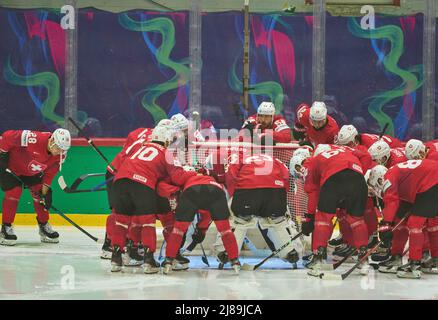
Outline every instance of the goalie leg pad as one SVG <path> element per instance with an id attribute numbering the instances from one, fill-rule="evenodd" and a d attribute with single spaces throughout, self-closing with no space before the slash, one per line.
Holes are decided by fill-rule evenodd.
<path id="1" fill-rule="evenodd" d="M 232 226 L 237 245 L 240 253 L 240 250 L 243 244 L 243 241 L 247 233 L 248 229 L 255 228 L 257 221 L 254 217 L 251 216 L 245 217 L 234 216 L 232 222 Z"/>
<path id="2" fill-rule="evenodd" d="M 291 226 L 290 221 L 284 216 L 277 217 L 259 218 L 259 224 L 261 229 L 268 229 L 265 235 L 271 242 L 275 248 L 273 249 L 275 250 L 279 248 L 289 241 L 297 234 L 297 231 Z M 304 248 L 300 238 L 298 238 L 277 254 L 279 257 L 284 259 L 288 258 L 289 253 L 294 250 L 299 256 L 303 255 Z"/>

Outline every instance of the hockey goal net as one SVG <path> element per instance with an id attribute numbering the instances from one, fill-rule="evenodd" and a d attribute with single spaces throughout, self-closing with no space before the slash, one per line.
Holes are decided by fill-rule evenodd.
<path id="1" fill-rule="evenodd" d="M 206 161 L 207 157 L 215 152 L 219 154 L 225 154 L 229 155 L 234 153 L 236 154 L 244 149 L 246 155 L 250 155 L 267 154 L 276 158 L 283 162 L 289 169 L 289 165 L 293 152 L 300 146 L 296 143 L 280 144 L 273 146 L 263 146 L 242 142 L 216 141 L 212 142 L 198 142 L 188 147 L 188 152 L 180 153 L 175 151 L 174 155 L 183 163 L 189 164 L 195 167 L 203 165 Z M 291 217 L 299 232 L 301 229 L 301 221 L 307 209 L 307 196 L 304 190 L 303 181 L 294 178 L 290 175 L 290 183 L 287 192 L 287 200 L 288 210 Z"/>

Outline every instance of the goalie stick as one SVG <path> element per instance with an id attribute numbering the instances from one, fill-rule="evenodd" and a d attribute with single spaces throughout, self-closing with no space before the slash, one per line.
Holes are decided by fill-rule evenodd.
<path id="1" fill-rule="evenodd" d="M 274 251 L 260 262 L 255 265 L 251 265 L 246 263 L 243 264 L 241 269 L 247 271 L 253 271 L 257 269 L 262 265 L 268 260 L 276 255 L 288 246 L 295 240 L 301 236 L 302 235 L 302 231 L 301 231 L 278 249 Z"/>

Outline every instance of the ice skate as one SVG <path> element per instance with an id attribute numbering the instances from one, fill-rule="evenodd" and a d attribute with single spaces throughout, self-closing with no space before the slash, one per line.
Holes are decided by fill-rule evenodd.
<path id="1" fill-rule="evenodd" d="M 172 266 L 172 270 L 176 271 L 180 271 L 187 270 L 189 267 L 190 260 L 182 255 L 181 253 L 178 253 L 176 257 L 175 258 L 174 264 Z"/>
<path id="2" fill-rule="evenodd" d="M 423 263 L 421 263 L 421 271 L 425 273 L 426 274 L 438 274 L 438 258 L 432 258 Z"/>
<path id="3" fill-rule="evenodd" d="M 0 244 L 3 245 L 9 246 L 13 246 L 16 244 L 17 238 L 17 237 L 14 232 L 13 228 L 11 224 L 3 224 L 0 233 Z"/>
<path id="4" fill-rule="evenodd" d="M 172 258 L 166 257 L 162 263 L 161 266 L 164 274 L 171 274 L 173 270 L 173 268 L 176 262 L 174 258 Z"/>
<path id="5" fill-rule="evenodd" d="M 152 252 L 145 252 L 144 258 L 143 271 L 145 274 L 149 274 L 158 273 L 160 269 L 160 265 L 154 258 L 154 256 Z"/>
<path id="6" fill-rule="evenodd" d="M 319 247 L 317 252 L 311 262 L 310 262 L 305 266 L 310 269 L 307 273 L 310 276 L 319 277 L 323 274 L 322 269 L 323 271 L 323 265 L 327 263 L 327 248 L 323 247 Z"/>
<path id="7" fill-rule="evenodd" d="M 401 255 L 394 255 L 396 256 L 392 256 L 389 260 L 382 262 L 378 264 L 378 271 L 384 273 L 391 273 L 395 274 L 400 266 L 402 266 L 402 259 Z"/>
<path id="8" fill-rule="evenodd" d="M 338 236 L 332 239 L 328 242 L 328 246 L 332 248 L 336 248 L 343 244 L 344 243 L 343 241 L 342 234 L 339 234 Z"/>
<path id="9" fill-rule="evenodd" d="M 230 262 L 233 269 L 237 275 L 238 275 L 241 268 L 241 264 L 238 258 L 234 259 L 231 259 Z"/>
<path id="10" fill-rule="evenodd" d="M 107 236 L 105 233 L 105 239 L 104 243 L 102 247 L 102 251 L 100 257 L 102 259 L 111 259 L 113 250 L 112 249 L 111 245 L 111 241 Z"/>
<path id="11" fill-rule="evenodd" d="M 111 272 L 120 272 L 122 269 L 123 262 L 122 257 L 122 252 L 121 248 L 117 245 L 115 245 L 113 249 L 111 260 Z"/>
<path id="12" fill-rule="evenodd" d="M 38 222 L 39 230 L 39 234 L 41 238 L 41 242 L 48 243 L 59 243 L 59 236 L 58 232 L 54 231 L 49 223 L 49 222 L 42 224 Z"/>
<path id="13" fill-rule="evenodd" d="M 124 265 L 130 267 L 134 267 L 141 266 L 143 263 L 144 259 L 144 255 L 141 255 L 141 251 L 144 252 L 140 246 L 136 246 L 132 241 L 133 240 L 128 240 L 127 249 L 127 258 L 125 262 L 124 261 Z"/>
<path id="14" fill-rule="evenodd" d="M 421 265 L 420 261 L 410 260 L 408 263 L 398 268 L 397 273 L 397 277 L 402 278 L 416 279 L 420 279 L 421 277 Z"/>

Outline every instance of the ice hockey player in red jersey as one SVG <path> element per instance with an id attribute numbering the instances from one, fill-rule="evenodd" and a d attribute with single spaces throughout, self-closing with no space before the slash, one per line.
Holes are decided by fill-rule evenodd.
<path id="1" fill-rule="evenodd" d="M 403 278 L 421 278 L 421 271 L 428 273 L 438 273 L 438 206 L 436 200 L 438 196 L 438 172 L 435 160 L 410 160 L 396 165 L 388 169 L 382 166 L 376 166 L 371 171 L 369 179 L 369 183 L 383 198 L 384 204 L 383 215 L 383 219 L 379 227 L 379 238 L 387 242 L 391 240 L 392 234 L 392 228 L 395 223 L 395 216 L 402 200 L 412 205 L 407 222 L 409 233 L 409 260 L 408 264 L 399 267 L 397 271 L 397 276 Z M 424 239 L 423 230 L 426 226 L 429 236 L 432 259 L 427 265 L 421 265 L 422 251 Z"/>
<path id="2" fill-rule="evenodd" d="M 24 187 L 29 187 L 33 199 L 39 227 L 39 232 L 42 242 L 59 243 L 59 234 L 53 230 L 49 222 L 49 211 L 52 201 L 52 191 L 50 187 L 54 176 L 57 174 L 71 144 L 71 139 L 69 131 L 64 129 L 56 129 L 53 133 L 24 130 L 11 130 L 4 132 L 0 140 L 0 185 L 5 194 L 2 205 L 2 228 L 0 234 L 0 244 L 12 245 L 16 243 L 17 238 L 12 227 L 21 194 Z M 14 175 L 23 181 L 24 186 Z"/>
<path id="3" fill-rule="evenodd" d="M 107 184 L 107 193 L 109 206 L 112 211 L 111 213 L 114 213 L 114 208 L 113 179 L 115 174 L 131 149 L 144 143 L 144 142 L 149 141 L 153 128 L 139 128 L 129 133 L 121 151 L 116 156 L 112 161 L 111 166 L 107 166 L 107 171 L 105 177 Z M 107 219 L 106 224 L 106 229 L 105 240 L 102 248 L 101 259 L 111 259 L 112 252 L 111 243 L 111 238 L 115 225 L 115 214 L 110 214 Z M 128 250 L 128 254 L 132 260 L 136 260 L 138 257 L 138 253 L 135 247 L 131 243 L 127 245 Z M 173 131 L 174 126 L 172 121 L 168 119 L 162 119 L 156 126 L 163 126 Z"/>
<path id="4" fill-rule="evenodd" d="M 279 160 L 268 154 L 245 155 L 232 157 L 225 177 L 227 189 L 232 197 L 231 208 L 233 215 L 233 230 L 240 249 L 248 230 L 258 225 L 272 252 L 278 249 L 290 240 L 297 233 L 293 229 L 287 215 L 287 195 L 286 191 L 289 187 L 289 172 L 286 166 Z M 299 238 L 281 251 L 277 256 L 292 264 L 295 269 L 296 264 L 302 254 L 302 247 Z M 219 249 L 215 249 L 218 253 L 218 259 L 223 263 L 227 262 L 225 257 Z"/>
<path id="5" fill-rule="evenodd" d="M 175 263 L 175 258 L 180 248 L 183 236 L 192 222 L 199 209 L 208 210 L 217 229 L 220 234 L 232 267 L 238 273 L 240 269 L 240 263 L 238 259 L 238 249 L 235 237 L 231 229 L 229 221 L 230 214 L 225 193 L 222 186 L 211 177 L 200 174 L 195 175 L 190 177 L 185 181 L 183 191 L 180 197 L 175 213 L 175 223 L 169 241 L 166 247 L 166 258 L 162 264 L 164 274 L 170 273 Z"/>
<path id="6" fill-rule="evenodd" d="M 269 102 L 262 102 L 259 106 L 256 115 L 253 115 L 246 119 L 241 129 L 246 131 L 253 139 L 254 143 L 263 145 L 267 144 L 284 143 L 290 143 L 292 139 L 290 127 L 287 125 L 286 121 L 282 116 L 276 115 L 275 107 L 273 103 Z"/>
<path id="7" fill-rule="evenodd" d="M 335 139 L 336 144 L 344 146 L 355 147 L 353 148 L 359 147 L 368 150 L 376 141 L 382 140 L 388 144 L 390 148 L 399 148 L 403 147 L 403 143 L 396 138 L 387 135 L 383 135 L 380 139 L 378 135 L 365 133 L 359 134 L 356 128 L 352 125 L 345 125 L 341 127 Z"/>
<path id="8" fill-rule="evenodd" d="M 399 163 L 404 162 L 408 160 L 406 156 L 403 148 L 397 148 L 391 149 L 388 144 L 384 140 L 380 140 L 371 145 L 371 146 L 368 150 L 372 158 L 376 163 L 385 166 L 387 169 Z M 396 252 L 393 250 L 403 250 L 402 246 L 408 239 L 408 230 L 402 226 L 394 232 L 394 240 L 393 242 L 400 245 L 393 246 L 392 250 L 394 254 Z M 389 259 L 391 254 L 391 248 L 384 245 L 382 245 L 376 253 L 371 256 L 374 261 L 383 261 Z"/>
<path id="9" fill-rule="evenodd" d="M 350 149 L 320 144 L 315 151 L 313 157 L 307 159 L 303 156 L 296 156 L 302 158 L 291 160 L 291 171 L 301 171 L 305 181 L 304 189 L 308 195 L 308 211 L 302 224 L 302 230 L 305 235 L 309 235 L 313 232 L 312 249 L 315 255 L 313 260 L 306 266 L 312 269 L 307 273 L 312 276 L 320 276 L 323 262 L 327 257 L 327 244 L 333 229 L 332 220 L 342 201 L 347 213 L 346 219 L 353 231 L 354 243 L 359 252 L 359 258 L 366 254 L 368 241 L 367 230 L 363 217 L 367 198 L 368 190 L 363 174 L 362 164 Z M 365 263 L 362 267 L 366 267 Z"/>
<path id="10" fill-rule="evenodd" d="M 410 139 L 406 144 L 405 148 L 405 152 L 407 159 L 412 160 L 424 159 L 433 160 L 438 160 L 438 141 L 432 141 L 424 143 L 422 141 L 415 139 Z"/>
<path id="11" fill-rule="evenodd" d="M 391 149 L 389 145 L 384 140 L 380 140 L 371 145 L 368 151 L 374 161 L 378 164 L 383 165 L 388 168 L 392 167 L 394 165 L 402 162 L 407 161 L 407 159 L 405 154 L 403 148 L 397 148 Z"/>
<path id="12" fill-rule="evenodd" d="M 151 137 L 151 141 L 138 146 L 131 149 L 122 163 L 114 179 L 114 200 L 116 225 L 112 239 L 113 250 L 111 262 L 113 272 L 121 271 L 122 265 L 122 253 L 130 224 L 141 225 L 141 241 L 145 251 L 143 268 L 145 273 L 155 273 L 159 271 L 159 264 L 155 261 L 153 254 L 156 249 L 156 240 L 155 225 L 157 210 L 157 195 L 155 190 L 158 181 L 168 176 L 175 185 L 183 185 L 188 177 L 196 174 L 192 172 L 185 172 L 180 166 L 176 166 L 172 155 L 166 152 L 167 147 L 173 138 L 173 132 L 162 126 L 154 128 Z"/>
<path id="13" fill-rule="evenodd" d="M 339 132 L 339 128 L 337 123 L 331 116 L 327 115 L 327 108 L 324 102 L 315 101 L 310 108 L 307 104 L 302 104 L 298 106 L 296 121 L 293 130 L 293 134 L 294 138 L 300 141 L 300 144 L 310 143 L 315 147 L 319 144 L 333 144 L 335 137 Z"/>

